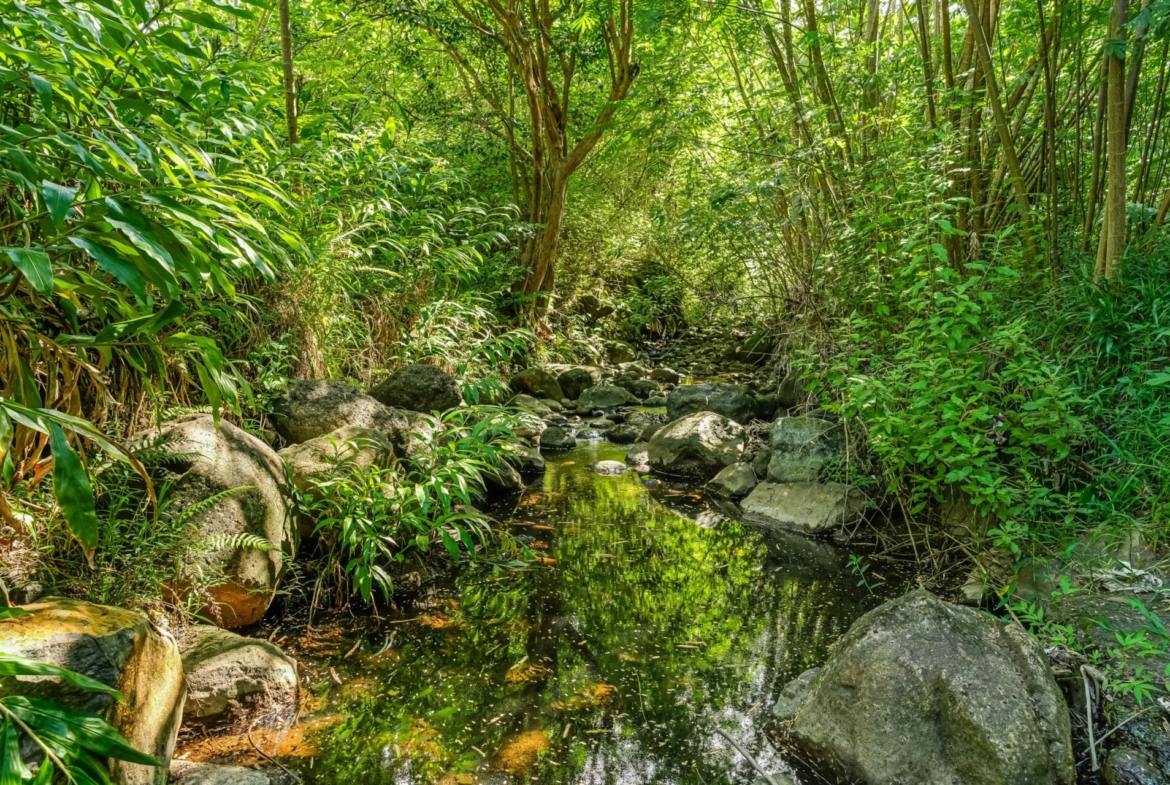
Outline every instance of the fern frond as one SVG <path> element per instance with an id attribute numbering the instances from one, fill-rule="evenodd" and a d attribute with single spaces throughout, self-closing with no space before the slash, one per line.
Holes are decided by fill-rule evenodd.
<path id="1" fill-rule="evenodd" d="M 215 535 L 207 541 L 206 548 L 211 551 L 230 550 L 249 548 L 265 552 L 277 550 L 265 537 L 248 533 L 239 533 L 230 535 L 226 534 Z"/>
<path id="2" fill-rule="evenodd" d="M 191 505 L 182 511 L 176 519 L 176 523 L 181 525 L 187 523 L 194 517 L 204 511 L 212 507 L 219 502 L 237 493 L 255 489 L 256 486 L 249 485 L 247 486 L 240 486 L 223 491 L 199 501 Z"/>

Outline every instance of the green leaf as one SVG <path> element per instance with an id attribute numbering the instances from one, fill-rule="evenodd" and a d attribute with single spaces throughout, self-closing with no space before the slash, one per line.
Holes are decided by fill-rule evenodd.
<path id="1" fill-rule="evenodd" d="M 0 607 L 0 621 L 7 620 L 24 616 L 30 615 L 28 611 L 18 607 Z"/>
<path id="2" fill-rule="evenodd" d="M 0 699 L 6 707 L 32 727 L 75 741 L 96 754 L 143 765 L 154 766 L 161 765 L 155 758 L 132 747 L 121 736 L 118 731 L 98 716 L 84 712 L 67 709 L 49 701 L 21 696 Z"/>
<path id="3" fill-rule="evenodd" d="M 42 661 L 28 659 L 0 652 L 0 676 L 57 676 L 70 685 L 86 690 L 105 693 L 122 700 L 121 692 L 92 678 L 68 669 Z M 21 609 L 7 609 L 21 611 L 20 615 L 31 615 Z"/>
<path id="4" fill-rule="evenodd" d="M 53 278 L 51 260 L 42 248 L 16 248 L 1 248 L 39 294 L 46 297 L 51 296 L 53 291 Z"/>
<path id="5" fill-rule="evenodd" d="M 230 34 L 237 32 L 232 28 L 222 23 L 209 13 L 205 12 L 186 9 L 182 9 L 174 12 L 179 16 L 198 25 L 214 30 Z"/>
<path id="6" fill-rule="evenodd" d="M 42 180 L 42 193 L 45 204 L 55 228 L 60 231 L 68 214 L 73 201 L 80 189 L 79 188 L 63 186 L 48 180 Z"/>
<path id="7" fill-rule="evenodd" d="M 1163 386 L 1170 385 L 1170 373 L 1160 373 L 1152 376 L 1145 382 L 1146 386 Z"/>
<path id="8" fill-rule="evenodd" d="M 26 779 L 31 777 L 31 773 L 24 764 L 21 757 L 16 726 L 11 720 L 6 718 L 0 725 L 0 785 L 20 785 Z"/>
<path id="9" fill-rule="evenodd" d="M 69 445 L 63 430 L 57 423 L 50 422 L 50 446 L 54 458 L 53 485 L 54 494 L 73 535 L 81 545 L 88 561 L 92 562 L 92 557 L 98 543 L 98 526 L 92 487 L 79 458 Z"/>
<path id="10" fill-rule="evenodd" d="M 51 83 L 47 80 L 40 76 L 30 72 L 29 76 L 33 87 L 40 99 L 42 104 L 47 112 L 52 112 L 53 106 L 53 88 Z"/>
<path id="11" fill-rule="evenodd" d="M 69 242 L 86 251 L 98 264 L 103 270 L 112 275 L 123 284 L 141 301 L 146 301 L 146 292 L 145 285 L 140 274 L 134 266 L 120 259 L 106 248 L 91 241 L 80 237 L 71 237 Z"/>

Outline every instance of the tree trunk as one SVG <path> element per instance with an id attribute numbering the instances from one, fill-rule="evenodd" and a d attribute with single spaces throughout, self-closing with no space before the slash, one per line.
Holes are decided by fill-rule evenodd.
<path id="1" fill-rule="evenodd" d="M 1085 221 L 1083 229 L 1083 250 L 1088 251 L 1091 241 L 1093 226 L 1095 222 L 1097 206 L 1100 200 L 1103 180 L 1102 174 L 1104 158 L 1106 125 L 1105 124 L 1108 99 L 1108 75 L 1109 57 L 1107 53 L 1103 58 L 1100 81 L 1098 106 L 1093 131 L 1093 142 L 1091 155 L 1092 165 L 1088 202 L 1086 206 Z"/>
<path id="2" fill-rule="evenodd" d="M 1128 0 L 1113 0 L 1109 22 L 1107 49 L 1108 66 L 1107 87 L 1107 208 L 1102 230 L 1105 239 L 1103 258 L 1099 258 L 1096 274 L 1108 280 L 1117 280 L 1126 240 L 1126 170 L 1127 134 L 1125 112 L 1125 70 L 1124 47 L 1127 35 Z"/>
<path id="3" fill-rule="evenodd" d="M 299 138 L 297 119 L 297 101 L 294 77 L 292 43 L 290 17 L 289 0 L 279 0 L 279 14 L 283 76 L 288 137 L 290 146 L 298 144 Z"/>
<path id="4" fill-rule="evenodd" d="M 931 61 L 931 47 L 930 30 L 927 19 L 925 0 L 917 0 L 916 5 L 919 29 L 920 55 L 922 59 L 922 65 L 927 106 L 927 118 L 932 129 L 937 128 L 937 118 L 933 79 L 933 71 Z"/>

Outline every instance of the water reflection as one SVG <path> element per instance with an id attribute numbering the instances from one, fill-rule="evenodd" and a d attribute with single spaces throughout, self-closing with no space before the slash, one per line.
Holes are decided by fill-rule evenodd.
<path id="1" fill-rule="evenodd" d="M 407 615 L 415 621 L 382 627 L 369 637 L 358 656 L 337 662 L 347 686 L 328 697 L 321 711 L 341 711 L 346 718 L 320 739 L 314 767 L 299 766 L 307 781 L 318 783 L 530 782 L 611 785 L 622 783 L 750 783 L 756 778 L 751 768 L 714 730 L 722 727 L 774 771 L 787 770 L 766 742 L 763 730 L 776 695 L 788 679 L 819 663 L 856 617 L 881 600 L 859 589 L 836 549 L 799 537 L 766 537 L 692 491 L 666 484 L 647 490 L 638 474 L 600 478 L 587 468 L 598 460 L 620 459 L 626 448 L 592 442 L 550 461 L 543 482 L 527 492 L 505 518 L 516 533 L 548 551 L 552 565 L 520 573 L 484 563 L 468 566 L 446 594 Z"/>

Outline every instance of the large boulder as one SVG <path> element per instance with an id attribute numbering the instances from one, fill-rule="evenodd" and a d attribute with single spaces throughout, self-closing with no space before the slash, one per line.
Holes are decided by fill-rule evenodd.
<path id="1" fill-rule="evenodd" d="M 865 614 L 854 624 L 812 682 L 790 728 L 790 738 L 806 756 L 843 779 L 874 785 L 929 783 L 933 785 L 1071 785 L 1075 780 L 1068 710 L 1039 643 L 1017 624 L 1005 622 L 968 608 L 950 605 L 924 591 L 915 591 Z"/>
<path id="2" fill-rule="evenodd" d="M 189 690 L 184 720 L 196 720 L 201 724 L 242 723 L 250 727 L 260 724 L 270 726 L 295 715 L 299 688 L 296 662 L 266 640 L 248 638 L 208 625 L 196 625 L 190 631 L 183 645 L 182 664 Z"/>
<path id="3" fill-rule="evenodd" d="M 358 426 L 343 426 L 332 433 L 290 446 L 277 453 L 287 464 L 294 482 L 299 489 L 306 490 L 314 479 L 325 475 L 339 465 L 351 465 L 365 470 L 373 466 L 388 466 L 393 457 L 393 446 L 383 432 Z"/>
<path id="4" fill-rule="evenodd" d="M 513 391 L 519 394 L 528 394 L 536 397 L 549 399 L 558 402 L 566 396 L 556 378 L 546 370 L 539 368 L 528 368 L 517 373 L 510 378 L 509 385 Z"/>
<path id="5" fill-rule="evenodd" d="M 615 408 L 619 406 L 638 404 L 638 400 L 632 393 L 618 386 L 607 384 L 601 384 L 585 389 L 579 396 L 577 405 L 578 411 L 587 412 L 599 409 L 603 410 Z"/>
<path id="6" fill-rule="evenodd" d="M 412 364 L 399 369 L 370 390 L 370 395 L 387 407 L 405 409 L 424 413 L 441 412 L 458 407 L 463 401 L 459 385 L 453 378 L 437 367 L 420 364 Z"/>
<path id="7" fill-rule="evenodd" d="M 22 695 L 55 701 L 65 707 L 98 714 L 117 729 L 133 748 L 154 756 L 164 765 L 160 768 L 111 760 L 111 780 L 118 785 L 164 785 L 182 718 L 186 688 L 178 646 L 171 636 L 156 629 L 145 615 L 126 610 L 67 599 L 52 598 L 24 608 L 29 614 L 0 623 L 0 652 L 49 663 L 81 673 L 122 692 L 122 703 L 110 695 L 73 688 L 54 677 L 0 677 L 0 695 Z"/>
<path id="8" fill-rule="evenodd" d="M 747 424 L 755 418 L 757 404 L 754 396 L 748 387 L 740 385 L 713 383 L 676 386 L 667 396 L 667 414 L 671 421 L 701 411 L 713 412 L 742 424 Z"/>
<path id="9" fill-rule="evenodd" d="M 594 385 L 595 381 L 591 373 L 584 368 L 572 368 L 560 374 L 556 380 L 565 397 L 570 400 L 577 400 L 584 391 Z"/>
<path id="10" fill-rule="evenodd" d="M 857 522 L 861 517 L 868 503 L 864 494 L 857 489 L 840 483 L 780 483 L 762 482 L 739 504 L 748 519 L 766 526 L 797 531 L 811 535 L 826 534 L 837 528 Z"/>
<path id="11" fill-rule="evenodd" d="M 223 627 L 240 627 L 258 622 L 268 608 L 289 561 L 296 555 L 299 535 L 292 513 L 292 492 L 281 458 L 264 442 L 222 419 L 217 426 L 211 414 L 191 414 L 175 419 L 141 436 L 140 443 L 163 444 L 172 456 L 157 479 L 170 485 L 171 510 L 177 514 L 194 507 L 191 521 L 197 540 L 208 545 L 201 555 L 203 573 L 223 576 L 218 582 L 204 590 L 211 604 L 207 610 Z M 178 594 L 185 594 L 189 576 L 179 575 L 171 588 Z M 216 495 L 223 496 L 207 507 L 205 503 Z"/>
<path id="12" fill-rule="evenodd" d="M 770 428 L 771 457 L 768 466 L 768 479 L 773 482 L 782 483 L 815 481 L 826 462 L 844 456 L 846 447 L 843 424 L 811 416 L 798 417 L 780 417 Z"/>
<path id="13" fill-rule="evenodd" d="M 272 416 L 273 423 L 279 435 L 289 444 L 297 444 L 332 433 L 343 426 L 363 427 L 384 432 L 396 445 L 401 434 L 408 430 L 408 422 L 403 413 L 389 408 L 351 385 L 339 382 L 313 381 L 290 382 L 283 394 L 274 402 Z"/>
<path id="14" fill-rule="evenodd" d="M 555 451 L 572 449 L 576 447 L 576 440 L 570 429 L 558 426 L 550 426 L 543 431 L 539 437 L 539 447 L 543 450 L 548 450 Z"/>
<path id="15" fill-rule="evenodd" d="M 673 421 L 656 432 L 650 442 L 648 453 L 649 464 L 656 470 L 665 474 L 697 477 L 705 479 L 712 477 L 725 467 L 737 462 L 742 454 L 745 436 L 744 429 L 734 421 L 713 412 L 698 412 Z"/>

